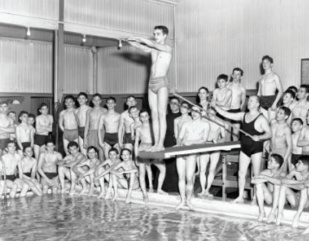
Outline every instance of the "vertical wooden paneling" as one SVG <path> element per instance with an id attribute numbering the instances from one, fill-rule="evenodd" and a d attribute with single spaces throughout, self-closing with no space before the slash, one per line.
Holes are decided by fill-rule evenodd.
<path id="1" fill-rule="evenodd" d="M 150 59 L 148 55 L 131 47 L 125 46 L 118 52 L 117 49 L 112 47 L 99 49 L 98 56 L 98 92 L 103 94 L 122 93 L 144 93 L 146 89 L 146 83 L 149 73 L 149 67 Z"/>
<path id="2" fill-rule="evenodd" d="M 52 93 L 52 46 L 50 43 L 40 42 L 34 42 L 19 40 L 0 39 L 0 64 L 1 68 L 0 75 L 0 92 L 21 92 L 44 93 Z"/>
<path id="3" fill-rule="evenodd" d="M 300 81 L 300 58 L 309 56 L 308 44 L 309 15 L 305 13 L 309 6 L 308 1 L 302 0 L 291 1 L 287 0 L 249 0 L 235 0 L 231 1 L 223 0 L 214 1 L 210 0 L 202 0 L 190 1 L 180 0 L 176 8 L 176 34 L 178 90 L 182 92 L 195 91 L 203 84 L 213 90 L 216 78 L 221 73 L 231 74 L 233 67 L 240 67 L 244 70 L 243 85 L 250 90 L 255 88 L 260 75 L 260 64 L 262 56 L 268 54 L 274 58 L 274 71 L 278 73 L 282 80 L 284 89 L 293 84 L 298 85 Z"/>
<path id="4" fill-rule="evenodd" d="M 300 6 L 298 10 L 298 13 L 300 17 L 300 21 L 299 25 L 301 36 L 300 34 L 300 39 L 299 43 L 300 45 L 299 47 L 301 51 L 300 52 L 301 58 L 308 58 L 309 56 L 309 46 L 308 48 L 309 33 L 308 29 L 309 29 L 308 25 L 309 25 L 309 19 L 308 13 L 309 5 L 309 1 L 305 0 L 300 0 Z"/>
<path id="5" fill-rule="evenodd" d="M 46 19 L 57 20 L 59 15 L 59 0 L 1 0 L 0 3 L 0 8 L 1 12 L 9 13 L 14 14 L 32 17 L 37 17 Z"/>
<path id="6" fill-rule="evenodd" d="M 140 51 L 128 46 L 124 46 L 119 52 L 115 47 L 105 48 L 99 49 L 98 62 L 98 92 L 104 94 L 128 94 L 133 93 L 140 94 L 145 93 L 149 90 L 147 89 L 150 71 L 150 63 L 151 65 L 150 55 L 143 53 L 145 52 Z M 174 84 L 174 63 L 173 62 L 168 75 L 172 87 Z"/>
<path id="7" fill-rule="evenodd" d="M 174 34 L 173 21 L 173 6 L 157 2 L 144 0 L 86 0 L 88 1 L 80 0 L 65 0 L 65 21 L 93 26 L 101 28 L 144 35 L 151 35 L 153 27 L 156 25 L 166 25 L 170 30 L 169 38 L 173 38 Z"/>
<path id="8" fill-rule="evenodd" d="M 64 93 L 70 93 L 74 94 L 82 91 L 84 92 L 91 93 L 91 88 L 93 80 L 93 62 L 92 53 L 90 48 L 76 46 L 70 45 L 65 45 L 65 74 Z"/>

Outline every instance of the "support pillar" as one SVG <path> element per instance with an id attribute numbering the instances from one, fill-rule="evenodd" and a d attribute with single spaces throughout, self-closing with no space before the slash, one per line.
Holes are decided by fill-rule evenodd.
<path id="1" fill-rule="evenodd" d="M 89 94 L 93 94 L 98 92 L 98 50 L 94 45 L 91 49 L 93 60 L 93 82 L 90 84 L 92 84 L 91 88 L 88 88 L 93 92 Z"/>
<path id="2" fill-rule="evenodd" d="M 64 20 L 64 0 L 59 0 L 59 19 L 58 30 L 55 30 L 54 34 L 53 55 L 54 59 L 53 60 L 53 97 L 54 107 L 53 112 L 55 127 L 55 132 L 54 134 L 56 138 L 55 142 L 58 148 L 58 139 L 59 135 L 58 120 L 59 112 L 62 110 L 61 103 L 63 97 L 64 89 L 65 74 L 65 70 L 64 39 L 64 24 L 62 23 Z"/>

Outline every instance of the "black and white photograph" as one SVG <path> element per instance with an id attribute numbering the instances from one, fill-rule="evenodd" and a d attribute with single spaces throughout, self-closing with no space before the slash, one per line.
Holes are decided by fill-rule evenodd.
<path id="1" fill-rule="evenodd" d="M 0 0 L 0 241 L 57 241 L 61 240 L 152 241 L 309 241 L 309 0 Z"/>

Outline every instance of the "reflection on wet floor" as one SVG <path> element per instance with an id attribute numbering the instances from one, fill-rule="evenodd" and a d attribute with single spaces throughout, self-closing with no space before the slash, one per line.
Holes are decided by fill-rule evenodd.
<path id="1" fill-rule="evenodd" d="M 127 204 L 121 201 L 114 202 L 98 199 L 94 197 L 81 196 L 71 197 L 67 195 L 46 195 L 41 197 L 35 196 L 17 199 L 1 200 L 0 209 L 0 240 L 88 240 L 178 240 L 226 240 L 230 241 L 235 240 L 278 240 L 282 241 L 287 240 L 309 240 L 309 235 L 301 235 L 304 229 L 293 229 L 289 226 L 280 226 L 265 224 L 250 220 L 222 216 L 209 215 L 202 213 L 175 210 L 171 208 L 167 208 L 134 204 Z"/>

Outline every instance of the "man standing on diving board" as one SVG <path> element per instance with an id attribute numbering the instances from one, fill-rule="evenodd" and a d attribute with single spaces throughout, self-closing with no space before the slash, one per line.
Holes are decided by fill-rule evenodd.
<path id="1" fill-rule="evenodd" d="M 165 137 L 167 125 L 166 124 L 166 115 L 168 100 L 168 96 L 169 92 L 168 85 L 167 72 L 168 72 L 172 57 L 172 47 L 165 43 L 168 33 L 168 28 L 164 26 L 154 26 L 154 41 L 148 39 L 137 37 L 130 37 L 124 40 L 133 46 L 147 53 L 150 53 L 152 61 L 150 78 L 148 88 L 148 99 L 151 112 L 152 121 L 153 125 L 153 129 L 155 144 L 148 150 L 153 152 L 160 151 L 164 149 L 164 145 L 163 145 Z"/>

